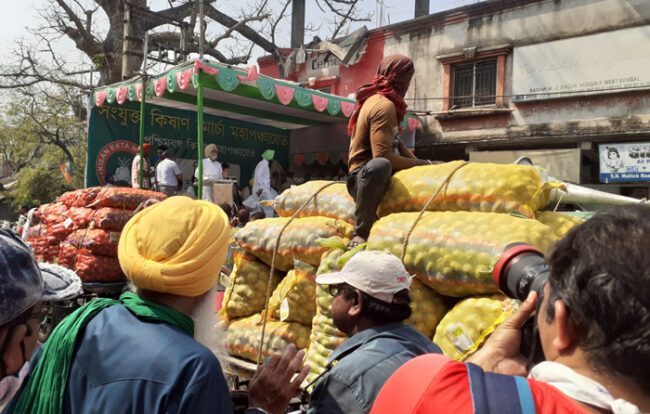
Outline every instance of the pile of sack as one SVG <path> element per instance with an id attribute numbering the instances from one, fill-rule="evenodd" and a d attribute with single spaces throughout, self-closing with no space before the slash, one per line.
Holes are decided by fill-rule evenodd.
<path id="1" fill-rule="evenodd" d="M 40 206 L 34 217 L 38 224 L 30 228 L 26 240 L 32 246 L 35 257 L 39 261 L 59 264 L 75 271 L 83 282 L 115 282 L 125 280 L 117 258 L 117 246 L 122 228 L 131 217 L 134 210 L 143 202 L 151 198 L 162 200 L 166 198 L 164 194 L 151 191 L 119 187 L 108 188 L 94 187 L 64 193 L 52 203 Z"/>
<path id="2" fill-rule="evenodd" d="M 518 302 L 502 295 L 492 280 L 492 269 L 507 245 L 513 242 L 525 242 L 544 252 L 570 228 L 580 223 L 580 219 L 553 212 L 539 211 L 548 205 L 551 187 L 533 166 L 456 162 L 416 167 L 395 174 L 378 210 L 379 219 L 372 229 L 365 249 L 389 251 L 403 259 L 406 269 L 415 276 L 411 286 L 412 316 L 406 321 L 439 345 L 448 356 L 461 360 L 473 353 L 496 327 L 519 306 Z M 259 333 L 263 319 L 267 320 L 268 347 L 262 350 L 265 356 L 277 345 L 289 341 L 302 348 L 308 343 L 307 360 L 311 368 L 308 379 L 313 379 L 324 370 L 332 351 L 347 338 L 334 326 L 331 317 L 331 298 L 326 287 L 316 286 L 315 275 L 339 270 L 354 252 L 345 252 L 345 246 L 352 232 L 355 204 L 343 183 L 316 181 L 290 188 L 275 199 L 275 209 L 280 217 L 254 221 L 239 231 L 235 237 L 240 250 L 222 312 L 228 326 L 227 345 L 233 355 L 255 360 L 259 346 Z M 262 313 L 274 250 L 276 254 L 268 316 Z M 310 200 L 313 194 L 326 185 L 329 186 Z M 276 246 L 279 233 L 284 228 L 280 243 Z M 304 336 L 310 320 L 309 338 Z M 294 215 L 295 219 L 285 228 L 289 218 Z M 428 202 L 427 210 L 420 216 L 420 212 Z"/>

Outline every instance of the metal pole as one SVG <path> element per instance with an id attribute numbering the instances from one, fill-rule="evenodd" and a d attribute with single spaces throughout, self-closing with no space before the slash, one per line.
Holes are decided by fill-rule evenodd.
<path id="1" fill-rule="evenodd" d="M 204 40 L 203 40 L 205 35 L 204 30 L 205 29 L 204 24 L 204 5 L 203 0 L 199 0 L 199 7 L 200 23 L 199 21 L 200 27 L 199 52 L 199 58 L 202 59 L 204 54 L 204 43 L 203 45 Z"/>
<path id="2" fill-rule="evenodd" d="M 198 85 L 197 88 L 197 121 L 198 159 L 198 190 L 197 188 L 198 199 L 202 199 L 203 167 L 203 153 L 204 149 L 203 136 L 203 87 L 200 75 L 201 71 L 200 68 L 197 72 Z"/>
<path id="3" fill-rule="evenodd" d="M 144 56 L 143 63 L 142 87 L 141 96 L 140 114 L 139 135 L 139 153 L 140 157 L 139 174 L 139 184 L 140 188 L 143 188 L 144 176 L 143 172 L 144 166 L 144 157 L 143 150 L 144 136 L 145 114 L 146 95 L 147 85 L 147 77 L 146 70 L 148 49 L 148 31 L 145 36 L 143 55 Z"/>

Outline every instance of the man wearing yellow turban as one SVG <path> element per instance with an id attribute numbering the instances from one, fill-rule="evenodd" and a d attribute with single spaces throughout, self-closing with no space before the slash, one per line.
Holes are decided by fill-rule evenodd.
<path id="1" fill-rule="evenodd" d="M 214 144 L 210 144 L 205 147 L 205 152 L 206 158 L 204 158 L 202 162 L 203 166 L 203 178 L 202 199 L 208 201 L 213 202 L 213 191 L 212 187 L 213 181 L 222 179 L 223 170 L 221 165 L 217 160 L 218 155 L 217 146 Z M 197 167 L 194 174 L 195 178 L 199 176 L 198 167 Z"/>
<path id="2" fill-rule="evenodd" d="M 32 369 L 21 393 L 11 403 L 9 412 L 26 413 L 233 413 L 228 389 L 218 360 L 211 350 L 195 340 L 195 330 L 209 331 L 217 322 L 214 309 L 214 286 L 227 253 L 230 227 L 225 213 L 215 204 L 183 197 L 171 197 L 136 214 L 124 227 L 118 246 L 118 257 L 123 271 L 137 289 L 135 293 L 124 293 L 119 300 L 99 299 L 91 301 L 59 324 L 45 344 L 32 360 Z M 267 371 L 268 381 L 256 387 L 266 393 L 269 380 L 277 386 L 279 379 L 290 386 L 284 394 L 286 401 L 298 391 L 298 385 Z M 304 355 L 291 348 L 282 360 L 295 371 Z M 303 369 L 299 381 L 307 374 Z"/>

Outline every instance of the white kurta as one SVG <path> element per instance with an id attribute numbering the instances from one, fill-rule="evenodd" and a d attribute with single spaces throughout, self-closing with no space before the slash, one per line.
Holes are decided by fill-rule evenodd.
<path id="1" fill-rule="evenodd" d="M 206 157 L 203 161 L 203 181 L 210 180 L 217 180 L 222 179 L 222 165 L 217 161 L 213 161 Z M 213 194 L 212 187 L 203 185 L 202 188 L 202 199 L 208 201 L 213 202 Z M 194 173 L 195 177 L 198 177 L 198 166 Z"/>
<path id="2" fill-rule="evenodd" d="M 243 203 L 248 207 L 254 209 L 258 208 L 258 202 L 262 200 L 274 200 L 278 194 L 271 186 L 269 164 L 267 160 L 262 160 L 256 166 L 254 174 L 253 186 L 251 196 Z M 267 218 L 268 217 L 273 217 L 274 213 L 273 206 L 261 206 Z M 260 189 L 263 191 L 258 198 L 257 194 Z"/>

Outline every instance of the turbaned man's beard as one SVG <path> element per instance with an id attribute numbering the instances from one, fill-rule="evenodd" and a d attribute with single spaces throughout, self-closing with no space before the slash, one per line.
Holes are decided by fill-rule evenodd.
<path id="1" fill-rule="evenodd" d="M 216 286 L 205 294 L 201 298 L 192 311 L 191 316 L 194 322 L 194 339 L 212 351 L 219 361 L 223 370 L 227 366 L 227 362 L 226 358 L 227 354 L 224 343 L 225 337 L 225 331 L 219 324 L 219 318 L 216 314 L 215 306 Z"/>

